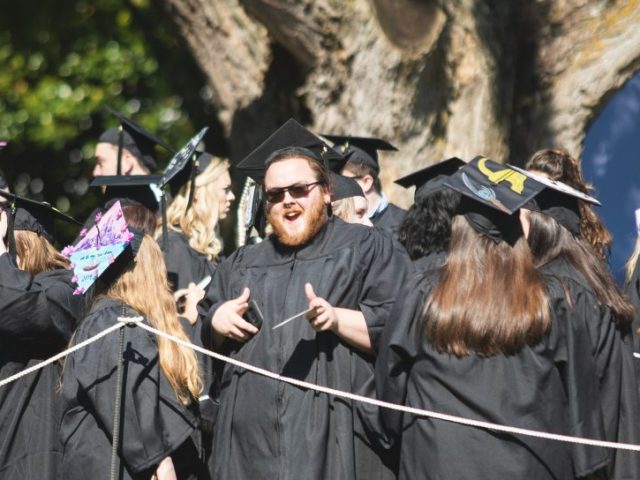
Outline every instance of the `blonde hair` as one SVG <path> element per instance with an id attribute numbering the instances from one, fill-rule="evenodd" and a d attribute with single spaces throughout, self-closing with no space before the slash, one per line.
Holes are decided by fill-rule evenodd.
<path id="1" fill-rule="evenodd" d="M 340 218 L 348 223 L 357 223 L 358 221 L 356 213 L 356 209 L 355 202 L 353 197 L 348 197 L 339 200 L 333 201 L 331 205 L 332 209 L 332 214 Z"/>
<path id="2" fill-rule="evenodd" d="M 66 258 L 56 250 L 46 238 L 31 231 L 19 230 L 14 232 L 16 250 L 16 254 L 19 260 L 19 267 L 23 270 L 27 271 L 33 275 L 46 271 L 50 271 L 60 269 L 68 268 L 68 262 Z"/>
<path id="3" fill-rule="evenodd" d="M 133 262 L 117 279 L 107 286 L 102 295 L 122 302 L 132 307 L 147 318 L 151 326 L 185 341 L 189 341 L 179 322 L 175 303 L 168 284 L 166 268 L 161 250 L 153 238 L 145 235 Z M 198 399 L 203 387 L 197 357 L 194 351 L 162 337 L 157 336 L 160 366 L 181 403 L 189 404 L 192 399 Z"/>
<path id="4" fill-rule="evenodd" d="M 189 245 L 198 252 L 204 255 L 210 260 L 216 259 L 222 250 L 223 246 L 221 237 L 218 231 L 219 212 L 218 187 L 219 180 L 224 172 L 229 170 L 229 162 L 218 157 L 212 157 L 211 162 L 203 172 L 198 175 L 195 180 L 195 193 L 191 207 L 187 210 L 188 201 L 192 182 L 187 182 L 180 190 L 167 209 L 167 221 L 169 229 L 183 233 L 188 239 Z M 160 235 L 161 225 L 156 231 L 156 236 Z"/>
<path id="5" fill-rule="evenodd" d="M 640 256 L 640 237 L 638 237 L 635 244 L 634 250 L 625 265 L 626 271 L 626 280 L 627 282 L 631 281 L 633 274 Z"/>

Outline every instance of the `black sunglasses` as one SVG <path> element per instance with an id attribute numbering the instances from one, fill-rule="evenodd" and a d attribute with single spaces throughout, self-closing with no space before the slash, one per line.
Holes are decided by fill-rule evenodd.
<path id="1" fill-rule="evenodd" d="M 295 199 L 299 198 L 306 197 L 314 186 L 324 183 L 321 181 L 316 181 L 316 182 L 305 184 L 298 184 L 286 187 L 269 189 L 264 191 L 266 199 L 269 203 L 278 203 L 283 201 L 286 192 L 289 192 L 290 196 Z"/>

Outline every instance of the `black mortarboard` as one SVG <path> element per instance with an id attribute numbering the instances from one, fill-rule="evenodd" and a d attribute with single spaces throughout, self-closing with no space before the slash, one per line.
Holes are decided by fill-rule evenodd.
<path id="1" fill-rule="evenodd" d="M 512 215 L 546 187 L 542 184 L 509 166 L 496 163 L 482 156 L 478 156 L 457 171 L 445 181 L 445 185 L 460 193 L 464 196 L 458 208 L 458 214 L 463 214 L 475 230 L 497 242 L 504 240 L 512 244 L 521 234 L 520 225 L 517 215 Z"/>
<path id="2" fill-rule="evenodd" d="M 94 178 L 90 185 L 93 187 L 105 187 L 104 196 L 105 205 L 113 203 L 114 200 L 120 200 L 123 206 L 128 205 L 141 205 L 147 208 L 153 212 L 157 212 L 159 208 L 158 200 L 155 194 L 151 188 L 151 185 L 160 183 L 162 177 L 158 175 L 116 175 L 114 176 L 99 176 Z"/>
<path id="3" fill-rule="evenodd" d="M 371 168 L 376 172 L 380 170 L 378 155 L 378 150 L 389 151 L 397 151 L 398 149 L 390 143 L 382 139 L 371 137 L 345 136 L 343 135 L 323 135 L 322 136 L 333 142 L 336 149 L 350 162 L 366 165 Z"/>
<path id="4" fill-rule="evenodd" d="M 485 157 L 477 156 L 452 175 L 445 181 L 445 185 L 472 199 L 491 207 L 502 211 L 508 214 L 512 214 L 520 208 L 546 187 L 544 185 L 510 166 L 496 163 Z"/>
<path id="5" fill-rule="evenodd" d="M 395 180 L 395 182 L 405 188 L 415 186 L 414 199 L 416 203 L 430 195 L 446 187 L 444 185 L 445 181 L 452 175 L 457 172 L 460 167 L 466 164 L 464 161 L 456 157 L 453 157 L 427 167 Z"/>
<path id="6" fill-rule="evenodd" d="M 119 119 L 121 126 L 111 128 L 102 133 L 98 141 L 100 143 L 108 143 L 118 147 L 118 158 L 117 173 L 121 175 L 121 157 L 123 148 L 129 150 L 149 171 L 154 171 L 157 167 L 155 145 L 160 145 L 173 154 L 173 149 L 161 140 L 130 119 L 107 106 L 108 111 Z"/>
<path id="7" fill-rule="evenodd" d="M 350 177 L 346 177 L 332 172 L 331 178 L 332 184 L 332 189 L 331 202 L 347 198 L 359 196 L 364 197 L 364 194 L 361 187 L 356 180 Z"/>
<path id="8" fill-rule="evenodd" d="M 287 150 L 307 156 L 325 164 L 332 171 L 345 162 L 343 156 L 329 146 L 321 139 L 305 128 L 293 119 L 289 119 L 260 145 L 236 165 L 236 169 L 259 183 L 263 181 L 268 161 L 277 155 Z"/>
<path id="9" fill-rule="evenodd" d="M 175 153 L 162 174 L 162 179 L 159 187 L 163 188 L 168 184 L 173 195 L 177 194 L 181 187 L 189 181 L 194 179 L 196 174 L 200 173 L 205 169 L 198 166 L 201 162 L 207 162 L 207 157 L 202 158 L 202 156 L 207 154 L 194 155 L 199 144 L 208 130 L 208 127 L 204 127 L 182 147 L 179 151 Z M 209 154 L 208 163 L 212 160 Z"/>
<path id="10" fill-rule="evenodd" d="M 14 231 L 32 231 L 52 242 L 55 237 L 55 219 L 62 220 L 79 225 L 83 225 L 78 220 L 60 211 L 48 203 L 34 200 L 23 197 L 0 190 L 0 196 L 8 200 L 11 206 L 7 236 L 9 244 L 9 251 L 12 256 L 15 256 L 15 240 L 13 234 Z"/>
<path id="11" fill-rule="evenodd" d="M 519 168 L 514 166 L 513 168 L 530 178 L 544 185 L 543 190 L 538 193 L 525 207 L 542 213 L 551 217 L 564 227 L 574 234 L 579 234 L 580 230 L 580 211 L 578 201 L 581 200 L 591 204 L 601 205 L 598 200 L 561 182 L 544 177 Z"/>

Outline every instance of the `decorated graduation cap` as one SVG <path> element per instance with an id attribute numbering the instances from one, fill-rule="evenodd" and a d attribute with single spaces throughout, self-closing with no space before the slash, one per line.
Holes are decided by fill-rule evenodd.
<path id="1" fill-rule="evenodd" d="M 475 230 L 491 239 L 497 243 L 503 240 L 513 244 L 521 235 L 521 229 L 518 216 L 512 214 L 527 203 L 545 188 L 543 184 L 507 165 L 499 164 L 485 157 L 478 156 L 462 167 L 445 181 L 446 186 L 462 194 L 463 198 L 458 208 L 458 214 L 463 214 Z"/>
<path id="2" fill-rule="evenodd" d="M 328 145 L 322 140 L 293 119 L 289 119 L 261 144 L 246 157 L 236 164 L 236 169 L 259 183 L 263 182 L 266 170 L 272 159 L 281 154 L 287 152 L 297 153 L 306 156 L 326 165 L 332 171 L 339 170 L 344 163 L 344 157 Z"/>
<path id="3" fill-rule="evenodd" d="M 77 286 L 73 294 L 80 295 L 87 291 L 95 282 L 99 278 L 119 260 L 126 251 L 130 251 L 129 260 L 134 257 L 142 241 L 143 232 L 128 226 L 120 202 L 116 201 L 108 211 L 98 217 L 96 224 L 92 226 L 76 244 L 65 247 L 61 253 L 69 260 L 74 273 L 72 280 Z"/>
<path id="4" fill-rule="evenodd" d="M 445 188 L 445 182 L 448 178 L 459 170 L 466 162 L 456 157 L 453 157 L 427 167 L 395 180 L 395 182 L 405 188 L 415 186 L 414 201 L 417 203 L 432 194 Z"/>
<path id="5" fill-rule="evenodd" d="M 359 185 L 357 181 L 352 178 L 343 176 L 332 172 L 331 176 L 332 186 L 332 194 L 331 198 L 332 202 L 344 199 L 358 196 L 363 197 L 365 196 L 360 185 Z"/>
<path id="6" fill-rule="evenodd" d="M 378 151 L 398 151 L 396 147 L 387 141 L 379 138 L 371 137 L 348 136 L 340 135 L 321 135 L 334 143 L 334 148 L 337 148 L 344 157 L 350 162 L 365 165 L 378 173 L 380 169 Z"/>
<path id="7" fill-rule="evenodd" d="M 30 199 L 0 190 L 0 197 L 4 198 L 10 206 L 8 222 L 8 235 L 9 253 L 15 257 L 15 244 L 14 231 L 31 231 L 45 238 L 50 242 L 53 242 L 55 235 L 55 220 L 61 220 L 79 225 L 83 225 L 81 222 L 57 209 L 48 203 Z"/>
<path id="8" fill-rule="evenodd" d="M 127 149 L 134 156 L 150 171 L 157 169 L 155 146 L 159 145 L 168 151 L 173 153 L 173 149 L 161 140 L 127 117 L 107 106 L 108 111 L 119 119 L 120 126 L 111 128 L 102 133 L 98 140 L 98 143 L 108 143 L 118 147 L 117 164 L 117 173 L 121 175 L 121 162 L 123 149 Z"/>
<path id="9" fill-rule="evenodd" d="M 159 202 L 151 186 L 157 184 L 161 181 L 161 175 L 116 175 L 112 176 L 96 176 L 89 186 L 96 187 L 105 187 L 104 196 L 105 205 L 110 205 L 116 200 L 120 200 L 123 205 L 140 205 L 145 207 L 153 212 L 157 212 L 159 208 Z"/>
<path id="10" fill-rule="evenodd" d="M 529 178 L 545 186 L 530 202 L 525 205 L 525 208 L 542 213 L 552 218 L 572 233 L 576 235 L 580 233 L 580 216 L 579 201 L 583 201 L 593 205 L 601 206 L 601 203 L 596 199 L 564 183 L 544 177 L 514 166 L 510 167 L 525 175 Z"/>

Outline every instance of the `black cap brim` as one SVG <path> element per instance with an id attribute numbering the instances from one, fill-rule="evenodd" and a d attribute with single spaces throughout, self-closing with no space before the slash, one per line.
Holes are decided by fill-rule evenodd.
<path id="1" fill-rule="evenodd" d="M 346 177 L 332 172 L 331 178 L 332 184 L 332 192 L 331 201 L 336 201 L 347 198 L 356 197 L 356 196 L 365 197 L 365 196 L 361 187 L 356 180 L 350 177 Z"/>
<path id="2" fill-rule="evenodd" d="M 151 187 L 152 184 L 158 185 L 162 178 L 161 175 L 118 175 L 114 176 L 97 176 L 89 185 L 93 187 L 105 187 L 104 198 L 105 204 L 117 200 L 121 200 L 124 205 L 128 204 L 133 205 L 141 205 L 154 212 L 158 211 L 159 207 L 158 201 Z"/>

